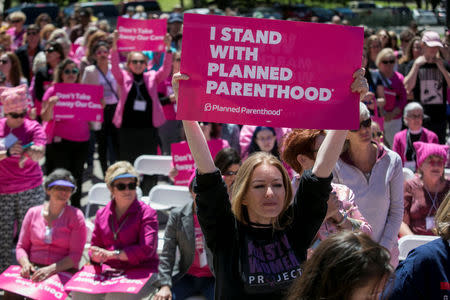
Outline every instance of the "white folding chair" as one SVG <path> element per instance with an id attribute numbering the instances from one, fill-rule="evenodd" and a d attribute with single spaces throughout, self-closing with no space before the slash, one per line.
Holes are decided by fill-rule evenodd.
<path id="1" fill-rule="evenodd" d="M 97 205 L 106 206 L 111 199 L 111 195 L 106 183 L 98 183 L 93 185 L 89 191 L 88 195 L 88 199 L 85 213 L 85 217 L 88 219 L 90 210 L 90 206 L 94 204 Z M 142 190 L 138 186 L 136 191 L 138 199 L 141 200 L 142 196 Z"/>
<path id="2" fill-rule="evenodd" d="M 410 251 L 420 246 L 439 238 L 439 236 L 414 235 L 406 235 L 399 239 L 398 243 L 399 245 L 399 260 L 404 260 L 407 256 Z"/>
<path id="3" fill-rule="evenodd" d="M 172 156 L 152 155 L 141 155 L 135 160 L 134 165 L 135 168 L 138 173 L 146 175 L 168 175 L 170 170 L 173 168 L 172 163 Z"/>
<path id="4" fill-rule="evenodd" d="M 191 194 L 189 192 L 188 187 L 184 186 L 162 185 L 158 185 L 153 187 L 149 194 L 148 203 L 153 209 L 158 210 L 170 210 L 171 208 L 184 206 L 186 204 L 193 201 Z"/>

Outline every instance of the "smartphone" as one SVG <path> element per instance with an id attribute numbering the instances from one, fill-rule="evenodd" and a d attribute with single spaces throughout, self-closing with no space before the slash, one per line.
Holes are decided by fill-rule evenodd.
<path id="1" fill-rule="evenodd" d="M 22 145 L 22 149 L 26 149 L 32 146 L 33 144 L 34 146 L 34 142 L 31 142 L 27 144 L 23 146 Z"/>

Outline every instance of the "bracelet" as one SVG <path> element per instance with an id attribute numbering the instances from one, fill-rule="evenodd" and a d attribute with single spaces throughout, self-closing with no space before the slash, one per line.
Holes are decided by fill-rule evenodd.
<path id="1" fill-rule="evenodd" d="M 119 260 L 120 260 L 120 254 L 121 250 L 114 250 L 114 254 L 116 259 Z"/>
<path id="2" fill-rule="evenodd" d="M 342 220 L 338 223 L 336 223 L 337 228 L 338 227 L 342 226 L 347 219 L 347 214 L 348 213 L 344 212 Z"/>

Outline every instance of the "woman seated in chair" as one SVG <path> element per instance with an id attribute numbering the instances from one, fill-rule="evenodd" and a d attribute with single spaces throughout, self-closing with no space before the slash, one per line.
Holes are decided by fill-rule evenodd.
<path id="1" fill-rule="evenodd" d="M 166 227 L 164 239 L 164 246 L 160 258 L 158 281 L 156 285 L 159 289 L 153 300 L 184 299 L 201 293 L 208 300 L 214 300 L 214 278 L 210 268 L 212 265 L 212 254 L 207 247 L 197 217 L 195 200 L 181 207 L 173 209 Z M 178 268 L 175 268 L 176 252 L 178 246 L 180 253 L 180 259 Z M 196 195 L 192 192 L 194 175 L 192 176 L 189 185 L 189 190 L 194 200 Z M 178 269 L 178 273 L 174 274 L 175 269 Z"/>
<path id="2" fill-rule="evenodd" d="M 139 267 L 157 273 L 159 260 L 157 255 L 158 227 L 156 211 L 137 199 L 136 188 L 139 182 L 138 175 L 132 165 L 125 161 L 119 161 L 109 167 L 106 172 L 105 181 L 112 195 L 111 201 L 102 209 L 97 212 L 95 220 L 95 226 L 91 240 L 90 255 L 91 262 L 95 264 L 105 264 L 116 269 L 125 270 Z M 152 288 L 150 279 L 142 288 L 138 294 L 114 293 L 114 299 L 141 299 L 149 296 Z M 72 299 L 109 299 L 108 294 L 87 294 L 74 291 Z"/>
<path id="3" fill-rule="evenodd" d="M 47 178 L 44 184 L 49 201 L 41 205 L 30 208 L 24 218 L 16 251 L 17 260 L 21 266 L 21 276 L 36 282 L 42 281 L 59 272 L 70 270 L 76 271 L 86 242 L 86 229 L 84 216 L 80 209 L 73 207 L 68 204 L 70 197 L 76 188 L 74 179 L 70 172 L 64 169 L 55 169 Z M 5 299 L 23 299 L 23 296 L 5 292 Z"/>

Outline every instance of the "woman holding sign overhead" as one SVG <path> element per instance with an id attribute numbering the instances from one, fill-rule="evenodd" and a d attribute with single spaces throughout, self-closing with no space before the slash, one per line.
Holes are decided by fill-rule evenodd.
<path id="1" fill-rule="evenodd" d="M 48 174 L 57 168 L 64 168 L 70 171 L 75 178 L 77 186 L 76 192 L 72 195 L 71 202 L 72 206 L 80 207 L 82 180 L 83 171 L 88 152 L 89 128 L 88 121 L 77 120 L 75 115 L 73 119 L 58 120 L 53 117 L 55 104 L 59 101 L 59 97 L 56 95 L 55 86 L 51 86 L 45 93 L 43 97 L 43 105 L 41 115 L 47 135 L 46 170 Z M 70 59 L 66 59 L 57 66 L 54 83 L 78 83 L 80 78 L 77 64 Z"/>
<path id="2" fill-rule="evenodd" d="M 196 121 L 183 121 L 186 136 L 198 169 L 193 189 L 197 195 L 196 202 L 198 207 L 197 214 L 209 249 L 213 252 L 216 281 L 216 299 L 282 299 L 287 289 L 295 279 L 301 275 L 301 265 L 306 259 L 306 251 L 312 241 L 326 214 L 328 197 L 331 190 L 331 172 L 338 158 L 348 131 L 329 131 L 317 154 L 317 158 L 312 169 L 303 173 L 297 194 L 293 198 L 289 177 L 281 162 L 272 155 L 264 152 L 257 153 L 249 157 L 238 170 L 232 191 L 230 204 L 227 188 L 220 173 L 215 166 L 200 128 Z M 365 71 L 361 69 L 355 73 L 355 80 L 352 86 L 353 92 L 367 93 L 367 83 L 363 76 Z M 176 74 L 173 80 L 174 91 L 178 99 L 179 80 L 188 80 L 188 75 Z"/>
<path id="3" fill-rule="evenodd" d="M 119 64 L 119 56 L 117 48 L 118 32 L 115 30 L 111 58 L 112 68 L 111 70 L 118 85 L 120 90 L 119 101 L 114 116 L 113 122 L 119 131 L 119 159 L 128 161 L 133 163 L 137 157 L 143 154 L 157 154 L 158 132 L 157 128 L 164 124 L 165 120 L 164 113 L 158 96 L 157 89 L 158 84 L 166 79 L 169 75 L 171 71 L 172 55 L 170 48 L 171 38 L 167 33 L 164 40 L 166 47 L 166 52 L 162 67 L 157 71 L 152 71 L 145 72 L 147 65 L 147 57 L 141 52 L 137 52 L 133 51 L 128 54 L 126 64 L 127 70 L 120 69 Z M 144 181 L 149 180 L 144 177 Z M 148 190 L 144 188 L 144 193 Z"/>

